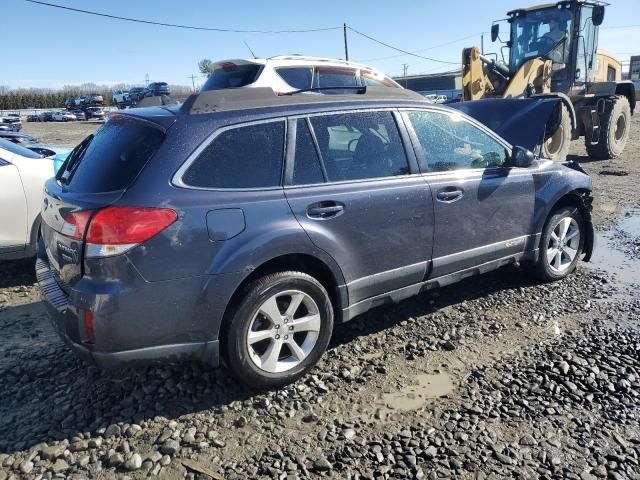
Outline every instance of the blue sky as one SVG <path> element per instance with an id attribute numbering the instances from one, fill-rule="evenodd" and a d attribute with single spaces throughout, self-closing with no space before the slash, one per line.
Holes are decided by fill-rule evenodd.
<path id="1" fill-rule="evenodd" d="M 143 84 L 148 73 L 149 79 L 177 84 L 191 84 L 190 74 L 198 74 L 197 62 L 201 59 L 249 58 L 250 54 L 243 42 L 247 42 L 259 57 L 291 53 L 335 57 L 344 56 L 342 30 L 289 34 L 263 34 L 193 31 L 112 20 L 28 3 L 23 0 L 0 0 L 3 39 L 13 39 L 3 50 L 0 84 L 15 87 L 51 87 L 88 82 L 111 84 L 121 82 Z M 380 40 L 410 51 L 425 49 L 420 54 L 458 63 L 462 47 L 480 44 L 480 32 L 489 30 L 492 20 L 503 18 L 508 9 L 544 2 L 540 0 L 494 0 L 487 2 L 472 0 L 425 0 L 391 3 L 386 0 L 350 1 L 324 0 L 320 2 L 280 1 L 144 0 L 49 0 L 66 6 L 162 22 L 237 29 L 279 30 L 338 26 L 345 22 L 354 28 Z M 402 74 L 402 63 L 408 64 L 408 74 L 445 71 L 456 66 L 431 62 L 399 53 L 349 32 L 349 59 L 370 64 L 392 75 Z M 640 53 L 640 28 L 601 28 L 599 45 L 615 53 L 626 61 L 631 53 Z M 640 24 L 640 2 L 636 0 L 610 0 L 603 27 Z M 485 33 L 485 51 L 495 51 L 499 44 L 491 44 L 489 35 Z"/>

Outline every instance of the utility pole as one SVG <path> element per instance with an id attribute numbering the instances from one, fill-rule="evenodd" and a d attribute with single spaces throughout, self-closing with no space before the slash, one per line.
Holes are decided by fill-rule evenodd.
<path id="1" fill-rule="evenodd" d="M 147 72 L 145 75 L 145 85 L 148 85 L 149 81 L 149 75 Z"/>
<path id="2" fill-rule="evenodd" d="M 195 77 L 196 77 L 193 73 L 192 75 L 187 77 L 192 79 L 193 92 L 194 94 L 196 93 L 195 82 Z"/>
<path id="3" fill-rule="evenodd" d="M 403 64 L 403 75 L 405 84 L 405 88 L 407 88 L 407 76 L 408 64 Z"/>
<path id="4" fill-rule="evenodd" d="M 348 47 L 347 31 L 347 27 L 346 23 L 343 23 L 343 28 L 344 44 L 345 56 L 345 60 L 347 61 L 349 60 Z"/>
<path id="5" fill-rule="evenodd" d="M 484 32 L 481 32 L 481 54 L 485 55 L 484 54 Z"/>

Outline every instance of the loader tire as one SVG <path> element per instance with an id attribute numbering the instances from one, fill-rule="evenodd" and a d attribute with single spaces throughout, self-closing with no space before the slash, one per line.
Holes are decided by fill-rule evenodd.
<path id="1" fill-rule="evenodd" d="M 607 102 L 605 111 L 600 117 L 600 136 L 597 144 L 591 145 L 587 138 L 585 142 L 588 155 L 593 159 L 601 160 L 618 158 L 622 153 L 629 137 L 631 114 L 629 102 L 626 97 L 621 96 Z"/>
<path id="2" fill-rule="evenodd" d="M 572 123 L 570 114 L 567 108 L 564 104 L 561 104 L 561 119 L 558 127 L 554 134 L 546 139 L 542 146 L 542 156 L 555 162 L 564 162 L 567 156 L 572 136 Z"/>

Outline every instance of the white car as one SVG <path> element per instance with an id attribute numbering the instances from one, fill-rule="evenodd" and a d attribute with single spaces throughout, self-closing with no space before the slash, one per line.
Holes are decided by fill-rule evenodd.
<path id="1" fill-rule="evenodd" d="M 59 121 L 63 122 L 72 121 L 76 121 L 77 117 L 73 114 L 69 112 L 63 111 L 57 111 L 52 114 L 52 117 L 53 121 Z"/>
<path id="2" fill-rule="evenodd" d="M 40 212 L 44 196 L 44 182 L 54 175 L 54 161 L 26 148 L 0 138 L 0 260 L 14 259 L 30 257 L 36 254 L 38 236 L 40 225 Z"/>
<path id="3" fill-rule="evenodd" d="M 233 59 L 212 63 L 209 67 L 209 76 L 202 89 L 204 91 L 231 88 L 241 88 L 270 87 L 277 93 L 285 93 L 301 90 L 325 89 L 324 93 L 329 93 L 332 87 L 342 92 L 342 87 L 350 88 L 366 86 L 380 86 L 396 88 L 403 88 L 396 82 L 381 72 L 369 66 L 347 61 L 325 58 L 291 55 L 271 57 L 264 59 Z"/>

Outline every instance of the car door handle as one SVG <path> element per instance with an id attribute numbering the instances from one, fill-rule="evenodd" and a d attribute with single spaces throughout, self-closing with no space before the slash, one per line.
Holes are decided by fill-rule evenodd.
<path id="1" fill-rule="evenodd" d="M 343 203 L 331 201 L 321 201 L 308 206 L 307 210 L 307 214 L 310 218 L 319 219 L 326 219 L 335 217 L 339 215 L 343 212 L 345 207 Z"/>
<path id="2" fill-rule="evenodd" d="M 453 202 L 462 198 L 464 192 L 461 188 L 455 187 L 446 187 L 438 191 L 436 197 L 438 201 L 449 203 Z"/>

